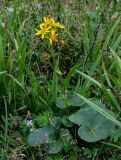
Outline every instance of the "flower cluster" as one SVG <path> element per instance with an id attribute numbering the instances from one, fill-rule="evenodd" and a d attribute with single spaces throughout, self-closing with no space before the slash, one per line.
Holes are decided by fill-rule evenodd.
<path id="1" fill-rule="evenodd" d="M 41 37 L 43 39 L 48 39 L 50 43 L 51 46 L 53 42 L 57 42 L 58 40 L 58 29 L 62 29 L 65 27 L 63 25 L 58 22 L 54 22 L 56 21 L 52 18 L 44 17 L 44 20 L 42 24 L 40 24 L 40 29 L 39 30 L 35 30 L 37 31 L 36 34 L 37 35 Z"/>

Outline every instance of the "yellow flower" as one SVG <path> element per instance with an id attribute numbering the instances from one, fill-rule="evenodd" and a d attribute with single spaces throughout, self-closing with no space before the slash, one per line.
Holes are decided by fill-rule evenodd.
<path id="1" fill-rule="evenodd" d="M 65 27 L 58 22 L 55 22 L 53 18 L 51 20 L 51 24 L 53 27 L 57 27 L 62 29 L 65 28 Z"/>
<path id="2" fill-rule="evenodd" d="M 44 18 L 44 24 L 45 26 L 50 24 L 51 22 L 51 18 L 45 17 Z"/>
<path id="3" fill-rule="evenodd" d="M 45 17 L 43 18 L 43 22 L 44 23 L 40 24 L 40 29 L 39 30 L 35 30 L 37 31 L 36 34 L 36 35 L 40 36 L 43 40 L 45 38 L 49 40 L 49 41 L 52 46 L 52 43 L 58 41 L 57 38 L 58 28 L 62 28 L 61 29 L 65 27 L 58 22 L 54 22 L 56 21 L 52 18 Z"/>
<path id="4" fill-rule="evenodd" d="M 50 22 L 51 24 L 51 19 L 47 17 L 42 18 L 44 19 L 44 21 L 41 25 L 40 23 L 40 28 L 46 27 L 49 26 L 51 27 Z"/>
<path id="5" fill-rule="evenodd" d="M 66 28 L 58 22 L 56 24 L 56 27 L 61 28 L 61 29 Z"/>
<path id="6" fill-rule="evenodd" d="M 41 29 L 46 25 L 43 23 L 41 24 L 40 25 L 40 29 Z"/>
<path id="7" fill-rule="evenodd" d="M 35 30 L 37 31 L 36 35 L 41 35 L 41 38 L 44 39 L 46 33 L 51 32 L 48 30 L 52 27 L 50 26 L 46 27 L 43 23 L 40 25 L 40 30 Z"/>
<path id="8" fill-rule="evenodd" d="M 57 34 L 55 33 L 56 31 L 52 29 L 51 32 L 50 39 L 49 37 L 50 45 L 52 45 L 53 41 L 57 42 L 58 41 L 57 38 Z"/>

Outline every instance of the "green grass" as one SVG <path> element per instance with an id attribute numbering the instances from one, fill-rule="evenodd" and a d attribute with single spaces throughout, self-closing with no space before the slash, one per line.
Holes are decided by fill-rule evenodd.
<path id="1" fill-rule="evenodd" d="M 0 4 L 0 89 L 0 160 L 15 159 L 23 159 L 33 160 L 37 159 L 58 160 L 66 159 L 71 160 L 85 159 L 86 160 L 91 159 L 95 160 L 102 159 L 111 160 L 120 160 L 121 136 L 120 130 L 121 124 L 121 63 L 121 29 L 120 25 L 121 21 L 121 1 L 115 0 L 79 0 L 41 0 L 41 3 L 36 0 L 2 0 Z M 69 121 L 68 117 L 86 107 L 91 107 L 112 122 L 115 123 L 115 128 L 106 139 L 102 139 L 98 142 L 88 143 L 82 140 L 78 135 L 78 130 L 79 126 Z M 52 147 L 52 143 L 46 144 L 40 144 L 35 147 L 31 146 L 28 142 L 28 137 L 31 131 L 43 127 L 52 126 L 55 122 L 54 130 L 55 129 L 54 141 L 61 142 L 63 147 L 60 152 L 54 155 L 48 153 L 48 145 Z M 43 22 L 43 17 L 52 17 L 66 27 L 59 33 L 59 41 L 52 46 L 46 41 L 44 41 L 35 35 L 35 29 L 39 29 L 39 25 Z M 28 119 L 33 121 L 32 127 L 27 125 Z M 64 46 L 60 46 L 60 40 L 64 40 Z M 41 8 L 36 8 L 37 3 L 41 4 Z M 53 117 L 56 117 L 52 124 Z"/>

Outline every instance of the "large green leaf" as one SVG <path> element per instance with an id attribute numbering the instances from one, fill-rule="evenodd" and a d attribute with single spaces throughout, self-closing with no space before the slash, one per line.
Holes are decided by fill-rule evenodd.
<path id="1" fill-rule="evenodd" d="M 52 117 L 51 121 L 50 119 L 50 124 L 57 129 L 58 128 L 61 126 L 61 120 L 62 122 L 61 117 L 55 116 L 56 117 Z"/>
<path id="2" fill-rule="evenodd" d="M 32 146 L 37 146 L 41 144 L 44 144 L 52 142 L 54 138 L 54 128 L 49 126 L 50 127 L 46 127 L 40 128 L 36 131 L 33 132 L 29 134 L 28 139 L 28 143 Z"/>
<path id="3" fill-rule="evenodd" d="M 56 103 L 57 107 L 61 108 L 59 109 L 63 109 L 67 108 L 67 106 L 65 102 L 65 98 L 63 97 L 59 97 L 56 99 Z"/>
<path id="4" fill-rule="evenodd" d="M 49 146 L 48 153 L 51 154 L 55 154 L 59 153 L 62 149 L 62 143 L 58 141 L 59 142 L 56 141 L 49 144 Z"/>
<path id="5" fill-rule="evenodd" d="M 69 120 L 67 116 L 64 116 L 62 119 L 62 124 L 67 127 L 72 127 L 73 125 L 73 123 Z"/>
<path id="6" fill-rule="evenodd" d="M 79 98 L 78 96 L 75 92 L 71 92 L 69 90 L 65 96 L 63 95 L 62 97 L 58 97 L 56 100 L 56 103 L 57 107 L 61 108 L 59 109 L 64 109 L 70 106 L 81 106 L 85 103 L 84 102 L 81 98 L 80 100 L 80 96 Z"/>
<path id="7" fill-rule="evenodd" d="M 78 131 L 78 136 L 79 134 L 80 138 L 88 142 L 93 142 L 103 139 L 107 138 L 112 132 L 115 126 L 115 124 L 113 122 L 106 118 L 102 115 L 90 107 L 88 107 L 83 109 L 82 109 L 76 113 L 70 116 L 69 119 L 70 120 L 75 123 L 79 125 L 81 125 L 81 126 Z"/>
<path id="8" fill-rule="evenodd" d="M 103 121 L 104 124 L 94 121 L 97 122 L 92 124 L 94 125 L 90 124 L 92 125 L 88 124 L 87 126 L 81 126 L 78 131 L 78 136 L 79 134 L 80 138 L 88 142 L 93 142 L 101 140 L 107 138 L 111 133 L 113 129 L 113 127 L 111 123 Z"/>
<path id="9" fill-rule="evenodd" d="M 81 98 L 80 100 L 80 97 L 77 96 L 76 93 L 72 92 L 68 92 L 67 95 L 67 100 L 69 104 L 69 105 L 74 106 L 82 106 L 84 102 Z"/>
<path id="10" fill-rule="evenodd" d="M 100 105 L 96 103 L 94 103 L 88 99 L 83 96 L 82 96 L 78 94 L 77 95 L 82 99 L 91 107 L 96 111 L 98 112 L 105 117 L 119 126 L 121 126 L 121 122 L 116 119 L 111 113 L 110 115 L 110 111 L 104 108 L 100 107 Z"/>

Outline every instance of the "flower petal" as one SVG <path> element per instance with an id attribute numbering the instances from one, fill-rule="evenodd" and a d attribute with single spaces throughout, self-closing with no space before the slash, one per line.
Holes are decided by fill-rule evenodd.
<path id="1" fill-rule="evenodd" d="M 50 40 L 50 45 L 52 45 L 52 39 L 50 37 L 49 42 Z"/>

